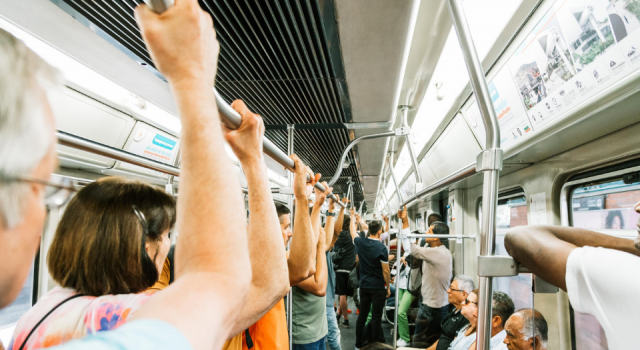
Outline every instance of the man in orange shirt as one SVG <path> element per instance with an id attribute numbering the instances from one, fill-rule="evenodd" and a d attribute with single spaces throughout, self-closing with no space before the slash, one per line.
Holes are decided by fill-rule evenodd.
<path id="1" fill-rule="evenodd" d="M 314 175 L 297 156 L 292 155 L 295 165 L 294 184 L 293 188 L 296 207 L 301 209 L 295 211 L 295 235 L 291 229 L 290 209 L 280 204 L 275 204 L 285 248 L 291 238 L 290 252 L 281 256 L 288 256 L 289 285 L 293 286 L 305 280 L 315 274 L 316 258 L 316 247 L 318 240 L 318 235 L 313 231 L 308 208 L 308 198 L 315 184 L 320 178 L 320 174 Z M 289 349 L 289 344 L 286 316 L 284 304 L 284 299 L 281 300 L 264 316 L 244 332 L 242 346 L 243 350 L 262 350 Z M 306 176 L 308 172 L 312 181 L 306 182 Z"/>

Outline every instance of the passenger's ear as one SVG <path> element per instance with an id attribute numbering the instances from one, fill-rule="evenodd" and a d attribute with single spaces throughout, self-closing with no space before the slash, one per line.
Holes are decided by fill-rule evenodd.
<path id="1" fill-rule="evenodd" d="M 500 326 L 502 322 L 502 320 L 500 316 L 493 316 L 492 321 L 492 327 L 496 328 Z"/>

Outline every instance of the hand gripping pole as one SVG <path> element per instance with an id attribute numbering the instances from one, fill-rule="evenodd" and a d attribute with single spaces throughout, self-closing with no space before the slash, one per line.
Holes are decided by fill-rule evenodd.
<path id="1" fill-rule="evenodd" d="M 222 121 L 229 129 L 236 129 L 241 125 L 242 119 L 240 115 L 228 104 L 224 100 L 214 87 L 213 89 L 216 102 L 222 117 Z M 263 138 L 263 152 L 269 156 L 290 171 L 294 172 L 295 165 L 293 160 L 268 139 Z M 161 13 L 171 8 L 174 4 L 174 0 L 144 0 L 151 9 L 157 13 Z M 323 192 L 327 189 L 319 182 L 315 184 L 315 188 Z M 345 207 L 345 204 L 340 201 L 339 202 L 333 193 L 327 197 L 334 199 L 340 206 Z M 311 180 L 310 179 L 309 175 L 307 175 L 307 181 Z"/>

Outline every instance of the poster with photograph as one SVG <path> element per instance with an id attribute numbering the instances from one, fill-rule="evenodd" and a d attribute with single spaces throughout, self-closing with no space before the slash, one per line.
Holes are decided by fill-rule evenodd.
<path id="1" fill-rule="evenodd" d="M 582 71 L 585 67 L 593 62 L 597 57 L 601 55 L 615 43 L 614 35 L 608 13 L 609 0 L 569 0 L 565 1 L 559 1 L 555 4 L 553 9 L 558 26 L 561 28 L 577 72 Z"/>
<path id="2" fill-rule="evenodd" d="M 533 131 L 526 114 L 525 110 L 519 101 L 519 97 L 511 75 L 508 69 L 502 69 L 493 79 L 488 85 L 489 91 L 497 118 L 500 126 L 502 147 L 507 147 L 522 138 L 529 134 Z"/>
<path id="3" fill-rule="evenodd" d="M 548 95 L 543 81 L 540 69 L 534 57 L 532 57 L 524 52 L 519 47 L 519 52 L 516 52 L 509 62 L 508 64 L 512 74 L 514 81 L 519 93 L 524 106 L 528 110 L 532 108 L 542 101 Z"/>
<path id="4" fill-rule="evenodd" d="M 640 0 L 609 0 L 609 5 L 607 9 L 613 32 L 618 47 L 621 53 L 630 64 L 635 66 L 640 64 Z"/>

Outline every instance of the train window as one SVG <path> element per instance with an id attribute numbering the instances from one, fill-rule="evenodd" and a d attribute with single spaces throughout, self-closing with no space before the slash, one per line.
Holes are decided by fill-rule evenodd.
<path id="1" fill-rule="evenodd" d="M 496 230 L 495 255 L 508 256 L 507 252 L 504 245 L 504 239 L 508 229 L 519 226 L 523 226 L 528 224 L 527 211 L 527 204 L 525 194 L 520 190 L 514 192 L 506 193 L 499 196 L 496 214 Z M 532 278 L 532 274 L 519 274 L 518 276 L 494 278 L 493 283 L 493 287 L 494 291 L 501 291 L 509 295 L 514 302 L 516 309 L 533 307 Z M 480 202 L 478 213 L 480 228 L 482 223 L 482 202 Z"/>
<path id="2" fill-rule="evenodd" d="M 637 235 L 636 224 L 640 215 L 633 210 L 634 204 L 640 200 L 640 183 L 626 183 L 631 181 L 619 177 L 599 182 L 583 184 L 574 187 L 571 192 L 571 225 L 577 227 L 632 239 Z M 606 337 L 604 331 L 595 317 L 573 311 L 572 318 L 575 345 L 576 349 L 601 350 L 608 349 Z"/>
<path id="3" fill-rule="evenodd" d="M 32 268 L 26 282 L 16 300 L 5 308 L 0 309 L 0 340 L 6 347 L 8 345 L 18 320 L 31 308 L 32 304 L 34 273 L 34 268 Z"/>

